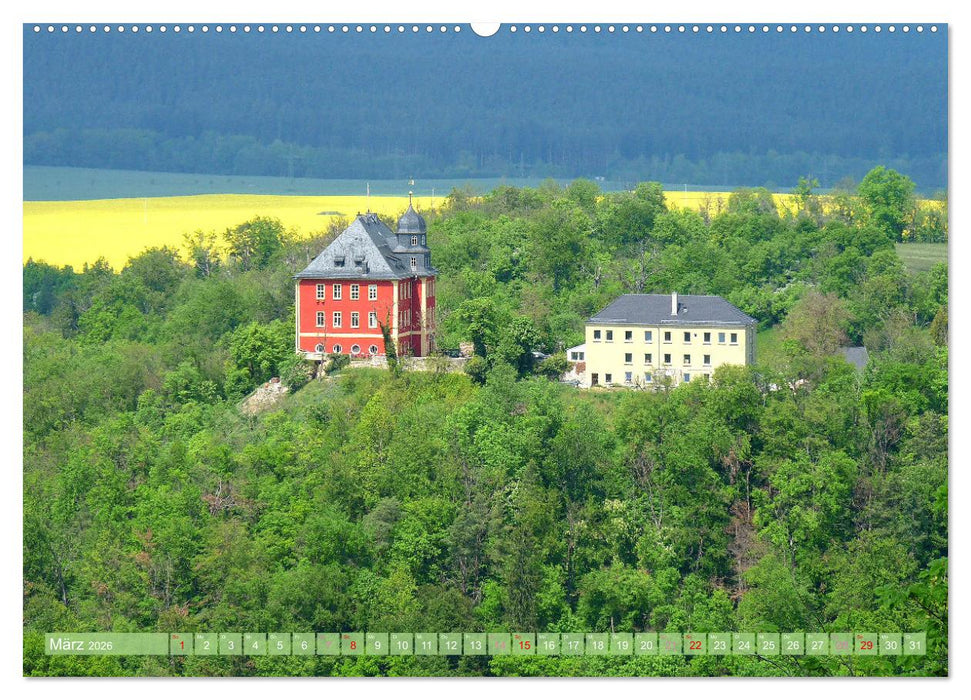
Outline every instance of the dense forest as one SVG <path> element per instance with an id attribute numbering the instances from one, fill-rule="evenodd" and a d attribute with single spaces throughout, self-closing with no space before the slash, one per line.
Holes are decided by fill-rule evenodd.
<path id="1" fill-rule="evenodd" d="M 293 352 L 293 277 L 339 228 L 298 237 L 273 220 L 257 217 L 224 232 L 189 233 L 184 250 L 148 249 L 116 272 L 101 261 L 77 271 L 30 260 L 24 267 L 24 674 L 34 675 L 946 675 L 948 671 L 948 292 L 946 263 L 919 274 L 905 268 L 894 245 L 932 224 L 911 203 L 913 182 L 880 167 L 863 178 L 857 195 L 823 203 L 804 179 L 798 211 L 780 212 L 766 190 L 738 190 L 722 210 L 668 211 L 657 182 L 606 195 L 591 181 L 494 190 L 482 198 L 454 190 L 439 211 L 427 212 L 429 245 L 438 269 L 439 346 L 472 340 L 476 354 L 459 374 L 342 367 L 315 379 Z M 926 657 L 56 657 L 43 654 L 44 631 L 236 631 L 927 631 Z M 555 380 L 564 363 L 561 350 L 581 340 L 584 319 L 623 292 L 672 292 L 723 295 L 761 322 L 756 366 L 718 368 L 711 380 L 659 391 L 579 390 Z M 240 399 L 274 375 L 291 388 L 282 401 L 257 415 L 240 411 Z M 861 372 L 837 351 L 847 343 L 866 344 L 871 361 Z"/>
<path id="2" fill-rule="evenodd" d="M 846 175 L 858 180 L 878 163 L 909 173 L 924 193 L 944 188 L 947 182 L 947 31 L 916 33 L 700 33 L 502 32 L 486 40 L 470 32 L 337 33 L 180 32 L 36 33 L 24 27 L 24 164 L 133 170 L 333 178 L 599 177 L 629 183 L 645 180 L 715 186 L 780 186 L 810 172 L 827 188 Z"/>

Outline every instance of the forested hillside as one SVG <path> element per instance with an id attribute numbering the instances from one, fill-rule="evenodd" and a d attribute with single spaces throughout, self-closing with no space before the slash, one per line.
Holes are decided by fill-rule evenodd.
<path id="1" fill-rule="evenodd" d="M 657 183 L 603 196 L 589 180 L 529 189 L 500 188 L 479 199 L 454 191 L 440 212 L 428 212 L 428 242 L 438 269 L 439 346 L 471 340 L 477 350 L 465 374 L 346 369 L 312 380 L 293 353 L 293 275 L 335 232 L 299 239 L 270 219 L 254 219 L 226 232 L 196 232 L 181 251 L 148 249 L 118 272 L 98 263 L 78 272 L 31 261 L 24 267 L 24 672 L 39 675 L 942 675 L 948 672 L 947 645 L 947 268 L 908 272 L 893 245 L 947 221 L 929 221 L 909 204 L 912 182 L 878 168 L 850 195 L 825 208 L 805 182 L 799 212 L 778 212 L 767 191 L 738 191 L 723 211 L 667 211 Z M 43 633 L 53 631 L 927 631 L 929 653 L 922 657 L 536 657 L 51 657 L 43 653 Z M 552 381 L 564 362 L 558 351 L 582 340 L 583 320 L 622 292 L 721 294 L 758 320 L 775 341 L 759 348 L 756 366 L 720 368 L 711 383 L 693 382 L 669 391 L 583 391 Z M 282 376 L 292 391 L 271 411 L 242 415 L 238 400 L 271 376 Z M 865 342 L 872 360 L 862 373 L 842 359 L 838 347 Z M 532 359 L 535 348 L 554 355 L 540 364 Z"/>
<path id="2" fill-rule="evenodd" d="M 286 32 L 174 31 L 36 33 L 24 26 L 24 164 L 177 172 L 336 178 L 601 177 L 622 182 L 645 180 L 720 186 L 785 184 L 810 171 L 828 188 L 847 175 L 857 180 L 878 162 L 907 172 L 927 194 L 947 186 L 947 31 L 934 32 L 745 33 L 614 32 L 502 32 L 485 40 L 463 26 L 461 32 Z"/>

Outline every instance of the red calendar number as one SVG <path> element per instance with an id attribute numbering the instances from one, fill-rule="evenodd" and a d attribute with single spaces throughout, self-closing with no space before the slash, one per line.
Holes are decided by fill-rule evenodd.
<path id="1" fill-rule="evenodd" d="M 356 645 L 356 641 L 351 641 L 350 644 L 350 649 L 355 650 L 356 650 L 357 646 Z"/>
<path id="2" fill-rule="evenodd" d="M 700 639 L 695 641 L 691 641 L 689 645 L 689 649 L 692 650 L 700 650 L 701 648 L 701 643 Z"/>
<path id="3" fill-rule="evenodd" d="M 527 650 L 531 648 L 531 644 L 529 640 L 523 640 L 525 641 L 520 641 L 520 645 L 521 649 Z"/>
<path id="4" fill-rule="evenodd" d="M 862 641 L 861 646 L 861 650 L 872 650 L 873 648 L 873 642 L 871 641 Z"/>

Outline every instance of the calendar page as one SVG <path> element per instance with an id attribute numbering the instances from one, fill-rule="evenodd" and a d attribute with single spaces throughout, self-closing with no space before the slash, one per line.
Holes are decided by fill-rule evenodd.
<path id="1" fill-rule="evenodd" d="M 949 286 L 948 281 L 948 24 L 944 22 L 785 22 L 613 21 L 445 23 L 389 12 L 385 21 L 326 21 L 326 7 L 286 21 L 240 21 L 225 7 L 205 21 L 23 20 L 22 218 L 23 448 L 22 669 L 30 677 L 899 677 L 948 675 Z"/>

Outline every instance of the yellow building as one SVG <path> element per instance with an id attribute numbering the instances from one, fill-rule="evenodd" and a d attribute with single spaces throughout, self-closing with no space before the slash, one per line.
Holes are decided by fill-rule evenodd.
<path id="1" fill-rule="evenodd" d="M 582 386 L 625 386 L 646 388 L 664 383 L 676 384 L 699 379 L 707 380 L 718 366 L 729 364 L 742 365 L 755 363 L 755 320 L 719 296 L 673 295 L 651 294 L 624 294 L 587 321 L 583 348 L 585 363 Z"/>

